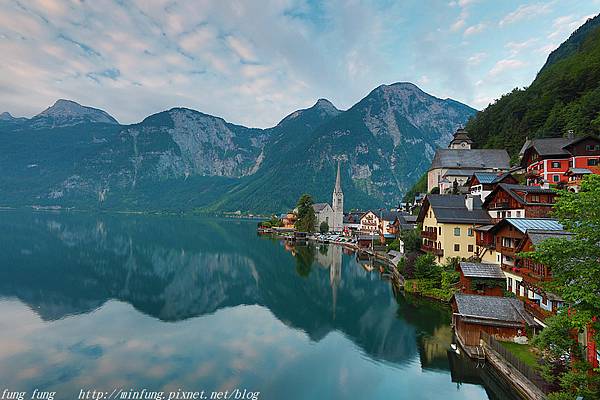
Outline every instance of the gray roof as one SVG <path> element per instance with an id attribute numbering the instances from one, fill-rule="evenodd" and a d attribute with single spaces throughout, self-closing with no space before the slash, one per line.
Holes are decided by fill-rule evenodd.
<path id="1" fill-rule="evenodd" d="M 453 176 L 462 177 L 470 177 L 473 175 L 473 171 L 471 170 L 455 169 L 451 169 L 446 172 L 443 176 L 444 177 L 455 177 Z"/>
<path id="2" fill-rule="evenodd" d="M 462 316 L 468 318 L 469 322 L 491 325 L 510 326 L 519 326 L 523 324 L 532 325 L 536 325 L 533 318 L 524 308 L 523 304 L 520 300 L 513 298 L 490 296 L 470 295 L 458 293 L 453 296 L 457 306 L 457 313 Z"/>
<path id="3" fill-rule="evenodd" d="M 485 225 L 478 227 L 475 228 L 476 231 L 488 231 L 492 229 L 495 225 L 491 224 L 487 225 Z"/>
<path id="4" fill-rule="evenodd" d="M 550 230 L 532 229 L 528 229 L 527 234 L 531 241 L 534 246 L 535 246 L 547 239 L 551 238 L 566 239 L 570 240 L 573 236 L 573 233 L 562 230 Z"/>
<path id="5" fill-rule="evenodd" d="M 316 203 L 312 205 L 315 212 L 319 212 L 323 210 L 324 209 L 330 205 L 327 203 Z"/>
<path id="6" fill-rule="evenodd" d="M 491 184 L 499 182 L 511 174 L 508 172 L 499 174 L 494 172 L 477 171 L 473 173 L 473 174 L 481 184 Z"/>
<path id="7" fill-rule="evenodd" d="M 543 138 L 527 140 L 524 144 L 520 152 L 521 157 L 529 148 L 533 148 L 538 154 L 542 156 L 555 155 L 567 155 L 571 154 L 563 148 L 575 140 L 571 138 L 564 138 Z"/>
<path id="8" fill-rule="evenodd" d="M 462 272 L 465 277 L 482 278 L 505 279 L 505 276 L 498 264 L 481 263 L 465 262 L 460 262 L 460 268 Z"/>
<path id="9" fill-rule="evenodd" d="M 507 170 L 509 168 L 510 160 L 509 156 L 506 150 L 502 149 L 438 149 L 436 152 L 430 168 L 430 170 L 438 168 L 469 169 L 492 169 L 494 168 Z"/>
<path id="10" fill-rule="evenodd" d="M 473 197 L 473 210 L 469 211 L 466 206 L 465 201 L 465 196 L 461 195 L 443 195 L 429 194 L 426 198 L 435 215 L 437 221 L 444 223 L 461 223 L 484 224 L 489 224 L 491 220 L 487 212 L 482 207 L 481 201 L 479 197 Z M 424 216 L 425 207 L 423 207 L 420 213 Z"/>
<path id="11" fill-rule="evenodd" d="M 568 168 L 570 169 L 566 172 L 568 173 L 569 172 L 573 174 L 593 174 L 591 173 L 593 172 L 586 168 Z"/>

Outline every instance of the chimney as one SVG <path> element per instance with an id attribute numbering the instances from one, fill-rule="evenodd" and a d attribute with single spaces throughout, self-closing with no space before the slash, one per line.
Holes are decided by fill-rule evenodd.
<path id="1" fill-rule="evenodd" d="M 567 131 L 567 138 L 570 139 L 574 139 L 574 130 L 571 129 Z"/>
<path id="2" fill-rule="evenodd" d="M 470 211 L 473 211 L 474 201 L 474 197 L 471 195 L 466 195 L 465 200 L 465 204 L 466 208 Z"/>

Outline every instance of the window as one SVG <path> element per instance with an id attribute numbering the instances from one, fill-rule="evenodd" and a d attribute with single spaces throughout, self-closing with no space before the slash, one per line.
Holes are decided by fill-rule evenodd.
<path id="1" fill-rule="evenodd" d="M 442 232 L 442 228 L 440 227 L 438 227 L 438 233 L 440 236 Z"/>
<path id="2" fill-rule="evenodd" d="M 460 236 L 461 232 L 459 231 L 461 231 L 459 227 L 455 227 L 457 228 L 454 228 L 454 236 Z"/>
<path id="3" fill-rule="evenodd" d="M 598 159 L 588 159 L 587 161 L 587 165 L 590 166 L 597 166 L 598 164 Z"/>
<path id="4" fill-rule="evenodd" d="M 561 163 L 557 161 L 553 161 L 551 165 L 552 165 L 552 168 L 559 168 L 561 167 Z"/>
<path id="5" fill-rule="evenodd" d="M 586 149 L 587 151 L 591 151 L 594 150 L 594 146 L 589 144 L 587 146 L 586 144 Z"/>
<path id="6" fill-rule="evenodd" d="M 507 211 L 506 213 L 506 217 L 509 218 L 511 217 L 511 211 Z"/>
<path id="7" fill-rule="evenodd" d="M 460 245 L 458 244 L 454 244 L 454 250 L 455 252 L 459 252 L 460 250 Z"/>
<path id="8" fill-rule="evenodd" d="M 540 199 L 539 195 L 532 195 L 531 198 L 531 202 L 539 202 L 540 200 Z"/>
<path id="9" fill-rule="evenodd" d="M 473 228 L 468 228 L 468 236 L 472 237 L 474 235 L 473 232 Z"/>
<path id="10" fill-rule="evenodd" d="M 560 176 L 558 175 L 553 175 L 553 182 L 558 182 L 560 178 Z"/>
<path id="11" fill-rule="evenodd" d="M 472 253 L 473 251 L 473 245 L 468 245 L 468 252 Z"/>
<path id="12" fill-rule="evenodd" d="M 519 211 L 516 211 L 516 216 L 517 218 L 521 218 L 521 211 L 517 210 Z"/>

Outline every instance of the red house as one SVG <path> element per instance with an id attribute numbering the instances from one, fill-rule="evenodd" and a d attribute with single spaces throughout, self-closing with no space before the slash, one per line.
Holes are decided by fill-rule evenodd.
<path id="1" fill-rule="evenodd" d="M 522 168 L 526 169 L 528 174 L 528 185 L 541 185 L 545 183 L 558 184 L 567 182 L 568 178 L 565 174 L 571 168 L 587 168 L 595 174 L 600 174 L 600 138 L 588 135 L 576 138 L 549 138 L 526 140 L 520 152 Z"/>

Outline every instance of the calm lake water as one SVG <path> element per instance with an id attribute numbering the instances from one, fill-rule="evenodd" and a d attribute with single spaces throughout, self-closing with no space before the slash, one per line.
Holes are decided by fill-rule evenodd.
<path id="1" fill-rule="evenodd" d="M 339 246 L 287 248 L 281 242 L 256 236 L 256 222 L 218 219 L 42 213 L 0 212 L 0 389 L 28 391 L 35 389 L 57 391 L 56 399 L 76 399 L 81 390 L 145 389 L 158 391 L 233 390 L 260 391 L 260 399 L 509 399 L 506 388 L 486 371 L 447 351 L 452 339 L 449 308 L 436 303 L 394 295 L 388 282 L 381 280 L 377 272 L 367 273 L 352 254 L 344 254 Z"/>

